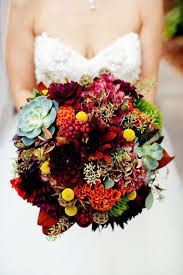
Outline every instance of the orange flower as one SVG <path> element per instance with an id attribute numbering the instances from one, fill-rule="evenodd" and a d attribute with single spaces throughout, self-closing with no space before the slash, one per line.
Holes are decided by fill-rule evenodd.
<path id="1" fill-rule="evenodd" d="M 89 201 L 92 207 L 97 210 L 100 211 L 106 211 L 111 209 L 116 203 L 116 202 L 121 200 L 121 192 L 116 189 L 105 189 L 104 185 L 103 185 L 99 182 L 98 182 L 93 186 L 88 185 L 90 184 L 85 184 L 83 185 L 84 186 L 76 187 L 74 191 L 76 196 L 80 199 L 85 199 L 87 196 L 89 199 Z"/>
<path id="2" fill-rule="evenodd" d="M 70 106 L 64 106 L 60 107 L 60 108 L 57 113 L 57 118 L 56 122 L 57 126 L 62 126 L 65 122 L 66 120 L 71 119 L 75 119 L 75 110 Z"/>

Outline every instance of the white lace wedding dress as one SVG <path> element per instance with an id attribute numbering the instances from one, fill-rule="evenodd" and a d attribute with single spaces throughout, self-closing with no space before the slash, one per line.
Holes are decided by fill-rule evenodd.
<path id="1" fill-rule="evenodd" d="M 48 242 L 41 232 L 41 228 L 36 225 L 38 209 L 24 202 L 11 187 L 9 183 L 12 159 L 15 155 L 15 150 L 10 142 L 11 137 L 15 130 L 12 126 L 1 148 L 0 162 L 0 181 L 1 185 L 0 200 L 1 221 L 0 232 L 0 275 L 106 275 L 183 275 L 183 189 L 173 163 L 169 165 L 170 172 L 167 180 L 161 172 L 159 179 L 167 190 L 165 194 L 166 198 L 164 203 L 155 202 L 153 208 L 149 211 L 145 209 L 142 214 L 133 219 L 123 230 L 116 228 L 113 233 L 109 227 L 101 232 L 92 232 L 91 228 L 83 229 L 75 225 L 59 239 L 54 243 Z M 139 78 L 141 63 L 141 52 L 140 39 L 136 33 L 129 33 L 115 41 L 114 43 L 98 53 L 94 58 L 88 59 L 58 39 L 51 37 L 44 33 L 35 38 L 35 73 L 37 81 L 48 85 L 52 82 L 60 82 L 66 77 L 72 80 L 78 80 L 83 73 L 89 73 L 95 76 L 101 67 L 107 67 L 118 77 L 131 81 Z"/>

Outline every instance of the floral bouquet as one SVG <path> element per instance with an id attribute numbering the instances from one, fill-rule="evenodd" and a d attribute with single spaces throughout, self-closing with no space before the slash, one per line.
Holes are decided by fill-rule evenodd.
<path id="1" fill-rule="evenodd" d="M 14 144 L 18 148 L 17 153 L 15 177 L 11 182 L 12 186 L 24 200 L 40 208 L 38 224 L 42 226 L 43 233 L 54 238 L 67 230 L 76 223 L 81 227 L 91 226 L 94 231 L 99 227 L 103 227 L 118 225 L 124 228 L 124 224 L 133 217 L 142 212 L 142 208 L 151 208 L 155 196 L 162 197 L 161 193 L 163 190 L 155 181 L 158 169 L 168 164 L 172 159 L 162 147 L 162 116 L 157 107 L 145 101 L 138 87 L 116 78 L 108 70 L 101 70 L 98 77 L 92 78 L 88 75 L 83 75 L 79 83 L 71 81 L 62 84 L 54 83 L 46 89 L 41 83 L 35 91 L 33 98 L 28 99 L 28 103 L 22 108 L 19 114 L 17 134 L 14 138 Z"/>

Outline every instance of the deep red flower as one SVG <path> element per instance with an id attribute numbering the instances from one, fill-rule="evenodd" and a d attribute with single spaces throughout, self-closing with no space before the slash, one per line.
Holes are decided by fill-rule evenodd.
<path id="1" fill-rule="evenodd" d="M 73 142 L 72 144 L 63 144 L 65 145 L 55 147 L 54 150 L 51 151 L 50 156 L 50 161 L 51 177 L 56 180 L 57 184 L 60 186 L 71 186 L 77 184 L 79 184 L 82 179 L 82 164 L 80 152 Z"/>
<path id="2" fill-rule="evenodd" d="M 40 92 L 45 89 L 47 89 L 47 88 L 41 81 L 37 86 L 37 90 Z"/>
<path id="3" fill-rule="evenodd" d="M 17 191 L 18 195 L 24 199 L 24 200 L 27 199 L 27 195 L 25 191 L 21 189 L 20 184 L 22 183 L 22 179 L 23 178 L 19 177 L 17 178 L 16 178 L 10 181 L 11 184 L 13 188 Z"/>
<path id="4" fill-rule="evenodd" d="M 116 138 L 118 132 L 118 128 L 114 126 L 110 126 L 112 127 L 107 128 L 107 132 L 106 133 L 102 138 L 102 143 L 110 142 Z"/>
<path id="5" fill-rule="evenodd" d="M 59 219 L 55 218 L 51 216 L 47 213 L 43 211 L 40 210 L 37 223 L 38 225 L 42 226 L 42 229 L 43 233 L 47 235 L 50 227 L 53 227 L 51 226 L 56 225 Z"/>
<path id="6" fill-rule="evenodd" d="M 89 205 L 85 210 L 85 208 L 81 208 L 78 212 L 75 218 L 78 225 L 82 227 L 86 227 L 90 225 L 93 221 L 92 209 Z"/>
<path id="7" fill-rule="evenodd" d="M 81 85 L 75 82 L 72 81 L 64 84 L 51 84 L 48 89 L 48 98 L 56 100 L 57 102 L 61 104 L 72 105 L 76 103 L 77 103 L 80 98 L 82 92 L 82 88 Z"/>

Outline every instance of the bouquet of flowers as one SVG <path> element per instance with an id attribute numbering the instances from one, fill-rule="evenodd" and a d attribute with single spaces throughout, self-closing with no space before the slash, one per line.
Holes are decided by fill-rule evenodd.
<path id="1" fill-rule="evenodd" d="M 93 78 L 88 75 L 83 75 L 79 82 L 52 83 L 47 89 L 41 83 L 33 93 L 33 98 L 28 99 L 28 103 L 22 108 L 19 114 L 17 133 L 14 138 L 14 144 L 18 148 L 17 153 L 15 177 L 11 181 L 11 185 L 24 200 L 40 208 L 38 224 L 42 226 L 43 233 L 52 238 L 58 236 L 76 223 L 81 227 L 91 226 L 94 231 L 99 227 L 103 227 L 118 225 L 124 228 L 124 224 L 133 217 L 142 212 L 142 208 L 151 208 L 155 195 L 161 197 L 162 188 L 154 182 L 159 168 L 168 164 L 172 159 L 162 147 L 162 116 L 157 107 L 145 101 L 138 87 L 116 78 L 107 70 L 102 69 L 97 77 Z"/>

